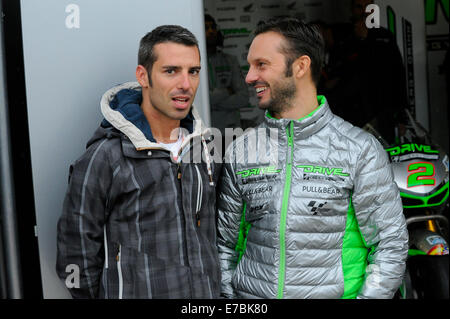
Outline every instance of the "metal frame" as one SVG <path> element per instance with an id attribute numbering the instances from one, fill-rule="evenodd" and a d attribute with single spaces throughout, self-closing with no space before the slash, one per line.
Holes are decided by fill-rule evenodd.
<path id="1" fill-rule="evenodd" d="M 430 220 L 439 220 L 443 221 L 446 224 L 447 228 L 449 223 L 448 220 L 445 216 L 441 215 L 425 215 L 423 216 L 416 216 L 410 217 L 406 219 L 406 224 L 409 225 L 413 223 L 422 222 Z"/>
<path id="2" fill-rule="evenodd" d="M 7 100 L 6 70 L 4 41 L 3 30 L 3 9 L 2 11 L 0 29 L 0 47 L 2 60 L 0 68 L 1 72 L 0 77 L 0 200 L 0 204 L 1 238 L 0 242 L 2 245 L 1 250 L 0 267 L 4 267 L 3 272 L 0 268 L 1 275 L 0 275 L 2 294 L 2 298 L 18 299 L 23 297 L 22 279 L 19 252 L 15 199 L 11 150 L 11 146 L 9 126 L 9 116 Z M 3 1 L 0 0 L 0 7 L 3 8 Z"/>

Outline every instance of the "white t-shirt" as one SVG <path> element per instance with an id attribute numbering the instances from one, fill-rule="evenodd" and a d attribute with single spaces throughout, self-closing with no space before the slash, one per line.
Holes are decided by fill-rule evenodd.
<path id="1" fill-rule="evenodd" d="M 173 143 L 167 143 L 157 142 L 166 149 L 170 151 L 174 159 L 177 160 L 179 150 L 180 150 L 182 143 L 184 139 L 184 136 L 181 129 L 179 131 L 179 136 L 177 141 Z"/>

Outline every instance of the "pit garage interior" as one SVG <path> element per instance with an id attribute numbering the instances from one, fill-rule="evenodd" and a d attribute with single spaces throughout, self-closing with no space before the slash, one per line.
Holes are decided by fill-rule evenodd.
<path id="1" fill-rule="evenodd" d="M 102 119 L 99 106 L 100 96 L 109 88 L 117 84 L 135 80 L 136 57 L 139 39 L 146 33 L 161 24 L 179 24 L 191 30 L 198 37 L 202 60 L 201 79 L 195 102 L 204 121 L 210 123 L 207 65 L 204 14 L 212 15 L 224 37 L 223 51 L 237 57 L 244 78 L 248 70 L 247 55 L 253 32 L 259 21 L 276 16 L 293 16 L 309 22 L 320 21 L 329 24 L 349 23 L 351 15 L 351 0 L 178 0 L 156 1 L 126 0 L 66 0 L 18 1 L 0 0 L 3 16 L 1 25 L 0 104 L 0 147 L 1 153 L 0 196 L 0 298 L 26 298 L 66 299 L 71 298 L 63 283 L 56 275 L 56 224 L 60 215 L 67 183 L 69 165 L 83 153 L 86 142 Z M 406 67 L 408 103 L 416 119 L 448 153 L 448 86 L 443 62 L 449 45 L 448 0 L 377 0 L 380 26 L 393 32 Z M 257 102 L 253 90 L 249 88 L 249 102 L 240 111 L 242 123 L 249 127 L 258 124 L 264 114 L 256 106 Z M 411 26 L 406 32 L 405 25 Z"/>

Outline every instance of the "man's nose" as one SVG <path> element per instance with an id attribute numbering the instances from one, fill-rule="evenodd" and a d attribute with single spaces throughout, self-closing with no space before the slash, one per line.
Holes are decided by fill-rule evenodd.
<path id="1" fill-rule="evenodd" d="M 190 89 L 192 85 L 191 82 L 191 80 L 188 73 L 183 73 L 182 75 L 181 73 L 180 79 L 178 83 L 178 87 L 183 90 L 186 91 Z"/>
<path id="2" fill-rule="evenodd" d="M 251 84 L 257 81 L 257 75 L 254 71 L 253 67 L 250 66 L 249 70 L 246 76 L 245 80 L 247 84 Z"/>

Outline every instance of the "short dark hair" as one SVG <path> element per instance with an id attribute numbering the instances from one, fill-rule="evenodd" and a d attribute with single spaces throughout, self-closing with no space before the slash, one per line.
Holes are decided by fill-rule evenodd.
<path id="1" fill-rule="evenodd" d="M 192 32 L 185 28 L 177 25 L 162 25 L 149 32 L 141 39 L 138 54 L 138 64 L 144 66 L 150 75 L 152 67 L 158 57 L 156 55 L 153 49 L 155 45 L 161 43 L 172 42 L 189 46 L 195 46 L 199 48 L 197 39 Z M 150 84 L 152 84 L 150 77 L 149 78 Z"/>
<path id="2" fill-rule="evenodd" d="M 272 18 L 258 25 L 254 32 L 255 37 L 260 34 L 272 31 L 280 34 L 285 38 L 287 46 L 282 48 L 283 51 L 286 55 L 286 76 L 292 76 L 292 69 L 291 67 L 294 61 L 301 56 L 306 55 L 310 57 L 311 61 L 311 68 L 312 78 L 317 87 L 319 82 L 325 53 L 325 45 L 324 40 L 318 27 L 314 25 L 308 24 L 295 18 L 289 17 L 285 17 L 281 18 Z"/>

